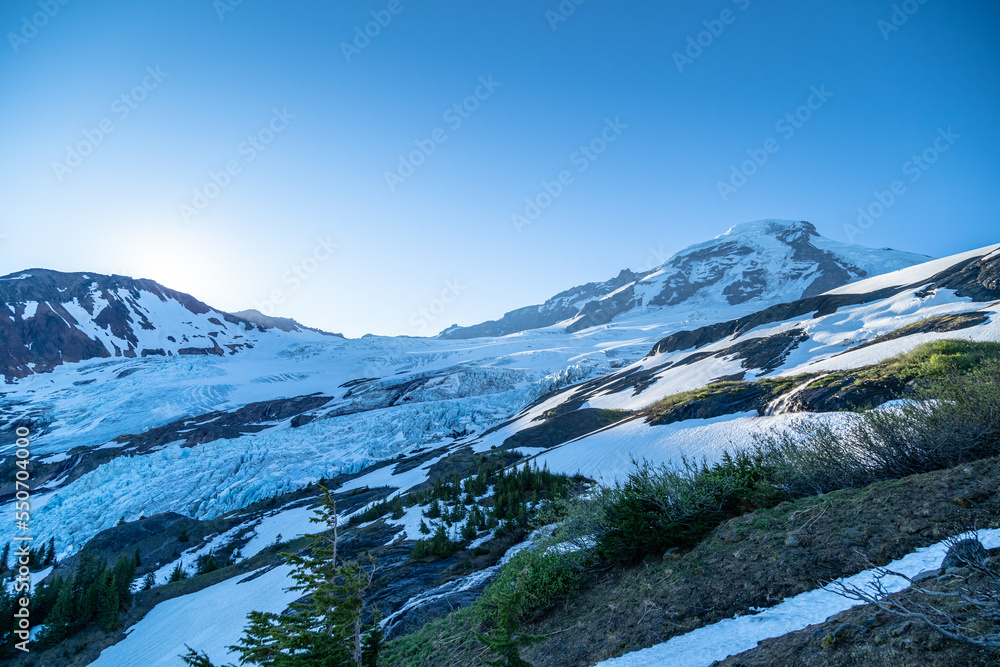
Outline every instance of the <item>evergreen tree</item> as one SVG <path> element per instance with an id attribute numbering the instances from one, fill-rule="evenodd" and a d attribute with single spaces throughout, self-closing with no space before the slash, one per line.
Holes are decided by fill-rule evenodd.
<path id="1" fill-rule="evenodd" d="M 239 643 L 230 648 L 239 653 L 241 664 L 251 663 L 266 667 L 354 667 L 373 664 L 381 638 L 378 632 L 372 633 L 365 630 L 377 630 L 377 620 L 366 623 L 367 612 L 363 595 L 371 584 L 375 570 L 374 566 L 364 568 L 356 562 L 344 562 L 338 558 L 338 532 L 336 506 L 328 491 L 324 488 L 322 505 L 313 521 L 328 524 L 333 535 L 309 535 L 314 541 L 310 550 L 299 554 L 283 554 L 293 569 L 292 577 L 296 583 L 289 590 L 310 594 L 309 603 L 291 603 L 291 613 L 281 614 L 253 612 L 247 616 L 249 622 Z M 207 656 L 188 647 L 188 653 L 180 657 L 189 665 L 196 667 L 211 667 Z"/>
<path id="2" fill-rule="evenodd" d="M 150 571 L 145 576 L 143 580 L 143 585 L 142 590 L 148 590 L 152 588 L 156 585 L 156 578 L 154 572 Z"/>
<path id="3" fill-rule="evenodd" d="M 219 564 L 214 554 L 204 554 L 199 556 L 198 557 L 196 563 L 196 571 L 198 575 L 205 574 L 219 569 Z"/>
<path id="4" fill-rule="evenodd" d="M 180 656 L 184 662 L 192 667 L 215 667 L 205 652 L 199 653 L 196 650 L 185 644 L 185 648 L 189 651 L 185 654 Z"/>
<path id="5" fill-rule="evenodd" d="M 527 585 L 527 572 L 522 572 L 514 584 L 497 591 L 496 598 L 496 626 L 487 633 L 477 633 L 476 638 L 496 655 L 496 659 L 486 661 L 486 663 L 495 667 L 532 667 L 520 657 L 520 647 L 539 641 L 542 637 L 535 635 L 521 634 L 521 614 L 524 607 L 524 590 Z"/>
<path id="6" fill-rule="evenodd" d="M 375 619 L 372 624 L 371 628 L 365 636 L 362 643 L 362 654 L 361 667 L 377 667 L 378 661 L 378 655 L 384 639 L 384 634 L 379 623 L 380 618 L 376 611 Z"/>
<path id="7" fill-rule="evenodd" d="M 98 610 L 98 595 L 100 579 L 107 566 L 103 563 L 97 563 L 89 553 L 84 552 L 79 561 L 74 579 L 74 585 L 78 602 L 78 619 L 81 624 L 85 624 L 96 618 Z"/>
<path id="8" fill-rule="evenodd" d="M 133 558 L 133 562 L 137 570 L 142 564 L 141 557 L 141 550 L 137 545 Z"/>
<path id="9" fill-rule="evenodd" d="M 464 540 L 472 540 L 476 538 L 477 534 L 475 523 L 470 519 L 462 528 L 461 535 Z"/>
<path id="10" fill-rule="evenodd" d="M 189 576 L 186 570 L 182 566 L 181 562 L 178 562 L 176 565 L 169 578 L 168 583 L 172 583 L 176 582 L 181 581 L 188 578 Z"/>
<path id="11" fill-rule="evenodd" d="M 53 536 L 49 541 L 48 546 L 48 550 L 45 558 L 43 562 L 43 566 L 54 566 L 56 563 L 56 552 L 54 538 Z"/>
<path id="12" fill-rule="evenodd" d="M 132 558 L 124 555 L 120 555 L 113 570 L 113 576 L 116 582 L 116 586 L 119 602 L 122 610 L 128 609 L 131 605 L 132 597 L 131 590 L 131 586 L 136 577 L 136 567 Z"/>
<path id="13" fill-rule="evenodd" d="M 75 632 L 77 626 L 76 609 L 74 602 L 74 583 L 72 577 L 57 579 L 58 593 L 54 606 L 45 620 L 46 629 L 42 638 L 45 645 L 58 643 Z"/>
<path id="14" fill-rule="evenodd" d="M 5 637 L 7 640 L 6 645 L 0 639 L 0 656 L 13 654 L 14 652 L 10 638 L 15 636 L 11 633 L 16 629 L 16 620 L 13 615 L 15 611 L 15 601 L 16 597 L 14 593 L 9 592 L 6 586 L 0 585 L 0 637 Z"/>
<path id="15" fill-rule="evenodd" d="M 30 608 L 33 619 L 44 619 L 49 614 L 55 603 L 59 590 L 59 581 L 53 581 L 49 582 L 43 581 L 35 586 L 30 596 Z"/>
<path id="16" fill-rule="evenodd" d="M 105 569 L 99 582 L 98 607 L 98 626 L 105 632 L 110 632 L 117 627 L 120 607 L 120 601 L 117 583 L 114 573 Z"/>

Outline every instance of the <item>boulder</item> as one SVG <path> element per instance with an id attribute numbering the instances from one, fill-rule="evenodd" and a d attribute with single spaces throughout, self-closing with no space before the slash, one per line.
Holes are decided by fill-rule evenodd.
<path id="1" fill-rule="evenodd" d="M 979 540 L 975 538 L 967 538 L 958 541 L 951 545 L 942 563 L 941 570 L 942 575 L 952 569 L 960 567 L 977 560 L 985 559 L 988 556 L 986 550 Z"/>

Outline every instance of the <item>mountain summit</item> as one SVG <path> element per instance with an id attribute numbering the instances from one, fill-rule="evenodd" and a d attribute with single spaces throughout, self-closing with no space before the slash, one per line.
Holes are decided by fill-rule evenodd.
<path id="1" fill-rule="evenodd" d="M 815 295 L 857 280 L 918 264 L 928 260 L 926 256 L 889 249 L 876 249 L 836 242 L 821 236 L 810 222 L 768 219 L 740 224 L 709 241 L 690 246 L 652 270 L 638 273 L 627 269 L 611 280 L 579 286 L 556 295 L 544 303 L 511 311 L 498 320 L 465 327 L 453 326 L 440 334 L 442 338 L 457 339 L 505 335 L 557 325 L 569 333 L 608 323 L 626 313 L 637 315 L 656 312 L 669 307 L 701 312 L 746 305 L 755 309 Z"/>
<path id="2" fill-rule="evenodd" d="M 10 379 L 48 371 L 59 365 L 95 358 L 234 354 L 240 349 L 253 347 L 261 334 L 277 329 L 277 324 L 236 316 L 213 309 L 192 296 L 169 289 L 151 280 L 93 273 L 67 273 L 43 269 L 31 269 L 0 277 L 0 372 Z"/>

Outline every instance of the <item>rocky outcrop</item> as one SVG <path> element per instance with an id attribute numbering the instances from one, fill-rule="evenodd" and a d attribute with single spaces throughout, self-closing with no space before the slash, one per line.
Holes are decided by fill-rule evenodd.
<path id="1" fill-rule="evenodd" d="M 988 556 L 987 551 L 981 542 L 973 537 L 958 540 L 951 544 L 941 565 L 940 572 L 944 574 L 953 569 L 965 566 L 971 563 L 983 562 Z"/>
<path id="2" fill-rule="evenodd" d="M 625 417 L 628 413 L 590 408 L 585 408 L 556 415 L 540 424 L 526 428 L 507 438 L 503 443 L 502 449 L 515 449 L 519 447 L 536 448 L 549 448 L 593 432 L 618 421 Z"/>

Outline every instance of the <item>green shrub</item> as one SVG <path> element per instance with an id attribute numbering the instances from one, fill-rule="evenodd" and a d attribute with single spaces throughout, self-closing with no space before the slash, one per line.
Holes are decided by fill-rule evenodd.
<path id="1" fill-rule="evenodd" d="M 379 655 L 379 664 L 395 667 L 425 667 L 442 664 L 444 657 L 471 653 L 478 646 L 474 634 L 470 629 L 474 625 L 470 607 L 462 607 L 443 618 L 431 621 L 415 632 L 391 639 L 383 647 Z M 448 647 L 447 654 L 442 650 L 444 646 Z"/>
<path id="2" fill-rule="evenodd" d="M 743 453 L 731 457 L 727 452 L 718 464 L 698 466 L 686 460 L 680 470 L 663 466 L 655 467 L 647 462 L 640 464 L 627 480 L 601 492 L 597 498 L 600 528 L 597 540 L 597 552 L 603 560 L 614 563 L 634 561 L 650 554 L 662 554 L 667 548 L 692 546 L 722 521 L 762 507 L 772 507 L 789 496 L 775 485 L 774 469 L 760 456 Z"/>
<path id="3" fill-rule="evenodd" d="M 472 617 L 481 630 L 475 638 L 497 657 L 487 664 L 517 667 L 531 667 L 519 655 L 520 648 L 542 638 L 522 632 L 522 624 L 530 615 L 574 594 L 582 585 L 582 571 L 586 556 L 579 552 L 567 552 L 541 546 L 522 550 L 514 555 L 501 569 L 495 580 L 489 585 L 473 606 Z"/>
<path id="4" fill-rule="evenodd" d="M 854 423 L 835 427 L 823 422 L 807 421 L 790 431 L 763 436 L 757 444 L 757 455 L 768 461 L 783 489 L 793 496 L 813 495 L 933 471 L 1000 454 L 1000 360 L 976 358 L 974 369 L 919 383 L 914 395 L 916 400 L 893 409 L 872 410 L 861 414 Z M 964 368 L 971 356 L 946 353 L 965 346 L 942 345 L 927 349 L 917 358 L 921 368 Z"/>
<path id="5" fill-rule="evenodd" d="M 678 469 L 641 463 L 625 482 L 595 492 L 591 498 L 554 505 L 565 517 L 559 532 L 563 539 L 576 540 L 579 547 L 589 540 L 600 559 L 611 564 L 632 562 L 650 554 L 659 554 L 671 547 L 691 547 L 722 521 L 754 510 L 773 507 L 781 501 L 933 471 L 1000 454 L 1000 345 L 947 340 L 930 343 L 870 370 L 909 379 L 913 400 L 900 406 L 852 415 L 852 422 L 833 425 L 826 421 L 804 420 L 790 431 L 762 435 L 750 451 L 729 455 L 713 465 L 685 463 Z"/>
<path id="6" fill-rule="evenodd" d="M 908 352 L 880 364 L 893 373 L 914 378 L 935 379 L 973 372 L 987 364 L 996 363 L 1000 358 L 1000 343 L 978 342 L 956 339 L 945 339 L 926 343 Z"/>
<path id="7" fill-rule="evenodd" d="M 586 556 L 578 552 L 560 552 L 554 549 L 528 548 L 514 554 L 476 602 L 473 613 L 478 622 L 488 627 L 494 627 L 502 623 L 503 616 L 512 616 L 521 622 L 531 614 L 573 594 L 581 587 Z M 510 599 L 509 593 L 515 590 L 520 593 L 515 605 Z"/>

